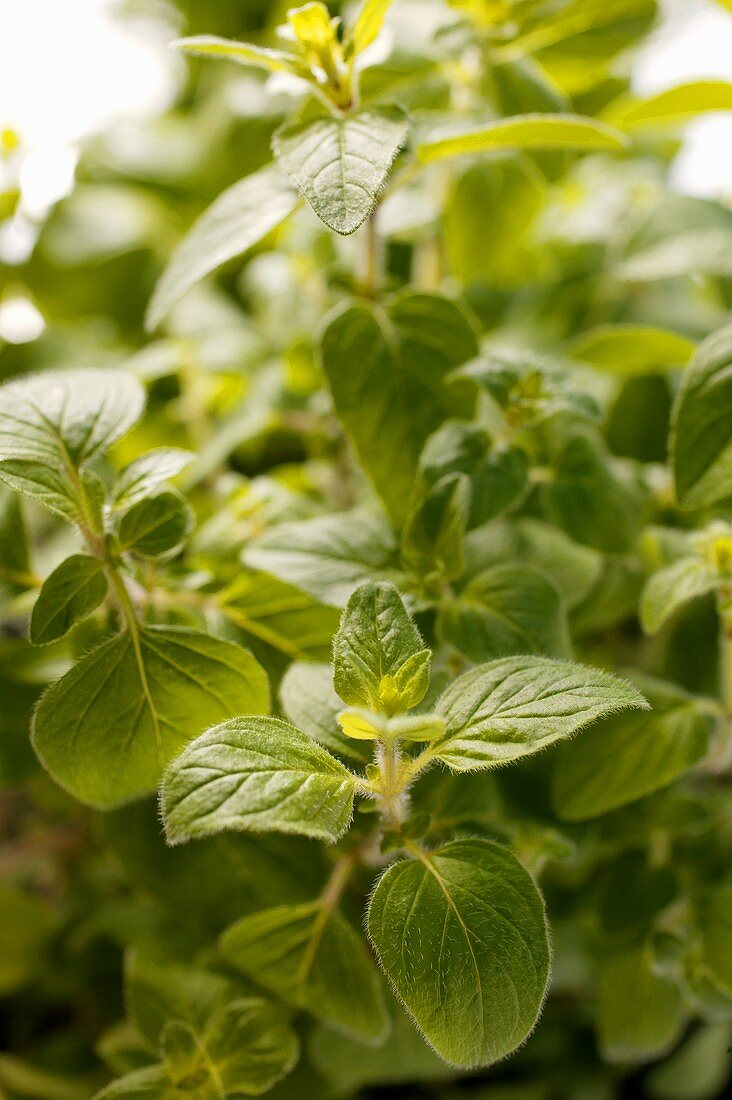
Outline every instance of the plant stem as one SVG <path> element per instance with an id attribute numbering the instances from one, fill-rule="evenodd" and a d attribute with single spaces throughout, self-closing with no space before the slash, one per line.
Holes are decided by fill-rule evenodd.
<path id="1" fill-rule="evenodd" d="M 407 784 L 403 773 L 401 756 L 396 745 L 381 742 L 377 747 L 377 762 L 381 771 L 381 784 L 379 792 L 379 802 L 381 819 L 384 826 L 389 829 L 398 829 L 405 820 L 408 808 Z"/>
<path id="2" fill-rule="evenodd" d="M 382 279 L 382 244 L 378 232 L 377 221 L 378 207 L 368 219 L 364 227 L 363 251 L 362 258 L 361 287 L 362 293 L 370 297 L 375 297 L 379 291 Z"/>

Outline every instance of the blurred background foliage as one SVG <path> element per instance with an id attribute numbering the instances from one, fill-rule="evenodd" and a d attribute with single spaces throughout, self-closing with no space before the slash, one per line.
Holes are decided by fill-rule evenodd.
<path id="1" fill-rule="evenodd" d="M 181 480 L 200 519 L 185 566 L 222 582 L 239 578 L 241 545 L 271 523 L 345 507 L 364 495 L 323 386 L 315 346 L 323 315 L 360 279 L 361 235 L 337 240 L 305 208 L 253 251 L 190 292 L 152 336 L 143 331 L 144 307 L 173 246 L 222 189 L 270 160 L 269 137 L 291 108 L 291 99 L 257 71 L 170 57 L 169 109 L 154 117 L 116 120 L 83 141 L 70 193 L 47 206 L 22 191 L 29 151 L 10 125 L 0 137 L 0 379 L 42 369 L 126 363 L 150 388 L 149 413 L 112 456 L 119 466 L 150 446 L 184 446 L 198 455 Z M 554 458 L 576 491 L 597 486 L 596 453 L 614 478 L 608 513 L 595 521 L 555 499 L 554 514 L 579 539 L 603 553 L 602 581 L 572 612 L 581 655 L 631 660 L 694 691 L 716 691 L 712 607 L 696 605 L 659 640 L 639 642 L 634 611 L 646 564 L 636 537 L 645 520 L 665 521 L 670 501 L 664 464 L 674 380 L 663 361 L 637 361 L 593 344 L 597 372 L 578 365 L 586 333 L 606 324 L 656 325 L 695 342 L 729 319 L 732 306 L 732 211 L 724 201 L 675 193 L 667 179 L 680 139 L 653 131 L 638 138 L 632 155 L 503 154 L 481 162 L 434 166 L 387 195 L 380 212 L 388 286 L 440 287 L 463 295 L 491 347 L 536 350 L 573 363 L 600 409 L 597 450 Z M 102 816 L 76 805 L 43 774 L 28 745 L 29 715 L 41 689 L 96 639 L 93 620 L 64 643 L 31 650 L 24 636 L 33 587 L 69 550 L 69 534 L 31 507 L 26 516 L 34 552 L 29 559 L 16 501 L 0 494 L 0 595 L 4 603 L 0 656 L 0 872 L 0 1024 L 8 1053 L 0 1055 L 0 1094 L 48 1100 L 79 1100 L 136 1063 L 122 1002 L 122 955 L 128 947 L 204 956 L 213 935 L 248 907 L 310 895 L 298 843 L 229 837 L 166 853 L 149 804 Z M 592 1029 L 593 988 L 577 927 L 600 919 L 600 933 L 631 944 L 663 901 L 665 885 L 654 871 L 634 914 L 623 908 L 637 858 L 616 837 L 645 836 L 646 802 L 601 819 L 585 837 L 582 857 L 563 864 L 566 839 L 552 831 L 542 760 L 501 780 L 518 811 L 543 820 L 539 838 L 526 829 L 525 854 L 551 866 L 544 886 L 553 901 L 558 953 L 554 992 L 540 1030 L 523 1051 L 481 1081 L 435 1084 L 436 1063 L 404 1033 L 401 1047 L 364 1053 L 315 1029 L 308 1038 L 309 1058 L 271 1095 L 327 1098 L 392 1081 L 371 1095 L 587 1100 L 642 1094 L 667 1100 L 723 1096 L 731 1012 L 700 987 L 703 1023 L 658 1068 L 599 1058 Z M 657 18 L 654 0 L 396 0 L 381 64 L 364 74 L 365 95 L 398 97 L 426 130 L 442 119 L 565 109 L 598 116 L 627 92 L 631 54 Z M 129 0 L 119 11 L 160 40 L 203 32 L 269 43 L 286 5 L 263 0 Z M 243 576 L 227 621 L 211 621 L 284 668 L 287 657 L 267 640 L 256 604 L 265 597 Z M 691 852 L 714 797 L 658 795 Z M 294 652 L 322 659 L 329 644 L 303 620 Z M 562 905 L 579 884 L 592 904 L 563 924 Z M 595 881 L 591 852 L 618 850 Z M 393 1085 L 400 1078 L 432 1081 L 422 1087 Z"/>

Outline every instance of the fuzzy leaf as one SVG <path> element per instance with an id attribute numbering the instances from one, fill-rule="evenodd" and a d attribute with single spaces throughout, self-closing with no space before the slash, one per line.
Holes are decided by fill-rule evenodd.
<path id="1" fill-rule="evenodd" d="M 332 230 L 346 236 L 358 229 L 374 210 L 392 164 L 407 137 L 409 126 L 407 117 L 400 107 L 388 106 L 359 111 L 342 118 L 329 116 L 280 128 L 273 137 L 273 151 L 278 162 L 296 184 L 319 218 Z"/>
<path id="2" fill-rule="evenodd" d="M 442 695 L 434 709 L 448 723 L 445 738 L 432 746 L 432 754 L 454 770 L 465 771 L 495 766 L 538 752 L 559 740 L 566 738 L 598 719 L 627 708 L 642 708 L 647 705 L 637 688 L 604 671 L 569 661 L 527 656 L 507 658 L 476 667 L 456 679 Z"/>
<path id="3" fill-rule="evenodd" d="M 384 582 L 377 584 L 363 584 L 353 593 L 343 613 L 340 627 L 334 638 L 333 653 L 333 682 L 337 693 L 347 705 L 367 708 L 378 712 L 386 707 L 393 713 L 405 710 L 421 701 L 428 687 L 428 672 L 420 678 L 416 692 L 402 699 L 397 684 L 399 673 L 410 660 L 424 653 L 424 646 L 418 630 L 406 609 L 397 588 Z M 427 670 L 423 659 L 419 666 Z M 389 707 L 392 701 L 396 710 Z"/>
<path id="4" fill-rule="evenodd" d="M 420 1030 L 434 1049 L 449 1063 L 466 1068 L 490 1065 L 519 1046 L 535 1026 L 546 990 L 549 968 L 549 948 L 543 900 L 529 874 L 509 851 L 483 838 L 455 841 L 419 858 L 393 864 L 381 878 L 368 906 L 368 930 L 386 974 Z"/>
<path id="5" fill-rule="evenodd" d="M 335 842 L 350 824 L 355 786 L 352 774 L 323 748 L 282 719 L 247 716 L 221 723 L 192 741 L 167 769 L 161 788 L 161 808 L 168 841 L 173 844 L 227 830 L 295 833 Z"/>
<path id="6" fill-rule="evenodd" d="M 268 711 L 269 695 L 266 674 L 248 651 L 224 640 L 189 629 L 151 625 L 140 630 L 137 641 L 126 633 L 110 639 L 81 660 L 43 695 L 34 715 L 32 738 L 37 755 L 55 780 L 79 800 L 100 809 L 110 809 L 153 792 L 166 763 L 188 740 L 216 722 L 240 712 L 259 713 Z"/>

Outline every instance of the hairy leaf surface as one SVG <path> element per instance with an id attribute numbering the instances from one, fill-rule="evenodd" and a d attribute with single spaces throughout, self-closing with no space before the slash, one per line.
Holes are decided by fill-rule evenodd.
<path id="1" fill-rule="evenodd" d="M 281 719 L 250 716 L 227 720 L 197 738 L 173 761 L 164 776 L 161 792 L 161 807 L 168 841 L 175 843 L 228 830 L 296 833 L 330 841 L 336 840 L 348 827 L 353 809 L 354 777 L 344 766 L 310 738 Z"/>
<path id="2" fill-rule="evenodd" d="M 269 696 L 266 674 L 248 651 L 221 639 L 186 628 L 151 626 L 141 629 L 136 637 L 126 633 L 111 639 L 86 656 L 44 693 L 33 719 L 33 744 L 42 763 L 59 783 L 81 801 L 101 809 L 111 808 L 153 792 L 165 764 L 188 740 L 216 722 L 242 711 L 258 714 L 268 710 Z"/>
<path id="3" fill-rule="evenodd" d="M 543 900 L 529 874 L 509 851 L 485 839 L 452 841 L 433 852 L 392 865 L 381 878 L 369 904 L 368 930 L 386 974 L 424 1036 L 445 1060 L 460 1067 L 488 1066 L 516 1048 L 535 1027 L 548 982 L 549 948 Z"/>

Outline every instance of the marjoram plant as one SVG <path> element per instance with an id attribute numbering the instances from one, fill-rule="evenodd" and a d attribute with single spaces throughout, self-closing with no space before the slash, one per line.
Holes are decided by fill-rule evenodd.
<path id="1" fill-rule="evenodd" d="M 674 196 L 664 180 L 675 146 L 668 130 L 696 114 L 732 106 L 731 85 L 699 80 L 644 99 L 631 94 L 623 59 L 653 26 L 654 4 L 645 0 L 365 1 L 336 15 L 319 0 L 288 11 L 276 47 L 203 34 L 176 43 L 209 80 L 208 58 L 242 65 L 272 130 L 272 162 L 253 165 L 197 218 L 167 261 L 148 304 L 147 327 L 165 334 L 117 364 L 17 371 L 0 389 L 0 581 L 16 672 L 0 670 L 13 714 L 30 711 L 34 756 L 17 782 L 44 812 L 74 823 L 80 852 L 62 914 L 34 894 L 32 869 L 0 894 L 0 913 L 19 954 L 0 965 L 0 993 L 34 989 L 34 961 L 106 936 L 125 959 L 100 1019 L 94 1064 L 0 1061 L 0 1087 L 42 1100 L 213 1100 L 264 1093 L 310 1100 L 377 1095 L 576 1100 L 637 1095 L 698 1100 L 724 1095 L 732 1013 L 732 267 L 732 213 L 722 204 Z M 207 307 L 205 277 L 227 264 L 204 335 L 189 319 Z M 249 284 L 225 282 L 237 257 Z M 62 968 L 55 1003 L 77 982 Z M 210 341 L 237 330 L 236 352 Z"/>

